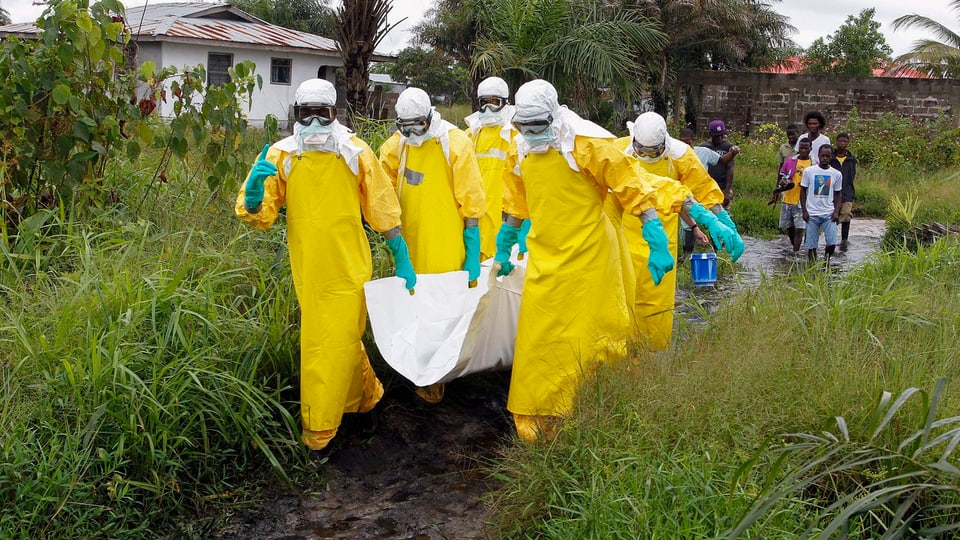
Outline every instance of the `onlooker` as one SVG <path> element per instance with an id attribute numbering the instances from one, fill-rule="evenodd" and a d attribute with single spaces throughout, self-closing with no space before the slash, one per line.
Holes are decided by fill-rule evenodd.
<path id="1" fill-rule="evenodd" d="M 778 156 L 779 162 L 777 180 L 774 191 L 768 204 L 774 204 L 778 201 L 780 191 L 778 188 L 782 186 L 780 182 L 781 176 L 781 170 L 786 159 L 793 156 L 798 152 L 795 149 L 797 145 L 799 133 L 799 127 L 795 124 L 791 123 L 786 126 L 785 133 L 788 141 L 780 145 Z"/>
<path id="2" fill-rule="evenodd" d="M 723 208 L 729 209 L 733 194 L 734 168 L 733 158 L 727 161 L 720 160 L 715 164 L 708 167 L 709 174 L 717 183 L 724 195 Z M 700 145 L 715 152 L 720 159 L 731 153 L 734 158 L 739 152 L 739 148 L 726 140 L 726 128 L 723 120 L 712 120 L 707 127 L 711 136 L 711 140 Z"/>
<path id="3" fill-rule="evenodd" d="M 680 239 L 682 243 L 683 255 L 678 257 L 678 264 L 681 264 L 683 260 L 693 252 L 696 243 L 703 245 L 707 245 L 710 240 L 699 228 L 696 224 L 689 224 L 681 216 L 680 229 Z M 679 140 L 687 144 L 693 151 L 705 169 L 712 165 L 716 164 L 720 159 L 717 153 L 708 148 L 694 145 L 694 133 L 692 129 L 688 128 L 683 128 L 679 134 Z M 734 154 L 729 153 L 723 157 L 727 163 L 734 158 Z"/>
<path id="4" fill-rule="evenodd" d="M 846 252 L 848 248 L 848 239 L 855 197 L 854 183 L 856 175 L 856 156 L 848 150 L 850 136 L 846 133 L 839 133 L 836 140 L 836 150 L 830 165 L 842 173 L 843 183 L 839 221 L 841 228 L 841 239 L 839 248 L 841 252 Z"/>
<path id="5" fill-rule="evenodd" d="M 834 251 L 836 245 L 837 229 L 836 224 L 839 218 L 842 186 L 842 173 L 829 165 L 833 155 L 832 145 L 826 144 L 820 147 L 818 166 L 808 168 L 804 170 L 801 182 L 801 200 L 803 219 L 807 222 L 806 243 L 808 258 L 812 261 L 816 260 L 816 252 L 820 231 L 824 233 L 826 247 L 825 252 L 828 262 Z"/>
<path id="6" fill-rule="evenodd" d="M 779 152 L 779 158 L 780 166 L 782 166 L 786 159 L 796 154 L 796 149 L 795 151 L 799 136 L 799 128 L 797 124 L 791 123 L 786 126 L 784 131 L 788 141 L 780 145 Z"/>
<path id="7" fill-rule="evenodd" d="M 831 143 L 830 138 L 820 132 L 826 127 L 826 120 L 823 114 L 819 111 L 811 111 L 804 115 L 803 121 L 807 131 L 798 139 L 806 138 L 811 141 L 811 155 L 816 157 L 819 156 L 819 149 L 822 145 Z M 794 150 L 800 150 L 796 146 Z"/>
<path id="8" fill-rule="evenodd" d="M 716 152 L 708 148 L 694 145 L 694 133 L 692 129 L 688 128 L 683 128 L 679 134 L 679 139 L 691 147 L 705 169 L 715 164 L 719 161 L 720 157 Z"/>
<path id="9" fill-rule="evenodd" d="M 794 252 L 799 252 L 805 232 L 806 223 L 802 215 L 802 209 L 800 204 L 802 172 L 814 164 L 810 155 L 811 146 L 809 140 L 803 139 L 799 144 L 799 153 L 786 159 L 781 167 L 778 186 L 775 196 L 782 193 L 782 202 L 780 214 L 779 227 L 785 231 L 788 240 L 791 244 Z"/>

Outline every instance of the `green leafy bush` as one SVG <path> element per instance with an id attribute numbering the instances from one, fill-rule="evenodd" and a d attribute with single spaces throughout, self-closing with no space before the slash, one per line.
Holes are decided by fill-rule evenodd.
<path id="1" fill-rule="evenodd" d="M 0 160 L 4 164 L 0 184 L 6 202 L 0 210 L 3 224 L 14 225 L 40 208 L 53 208 L 64 200 L 66 212 L 83 212 L 115 202 L 115 185 L 111 185 L 106 174 L 110 161 L 119 158 L 135 160 L 147 146 L 163 149 L 152 169 L 150 186 L 167 181 L 166 170 L 171 159 L 183 160 L 191 147 L 205 148 L 198 166 L 213 190 L 227 178 L 242 177 L 248 167 L 234 158 L 248 124 L 243 113 L 254 90 L 263 83 L 250 62 L 241 62 L 231 68 L 231 82 L 207 88 L 204 67 L 158 69 L 151 61 L 135 67 L 135 51 L 130 32 L 123 22 L 124 6 L 118 1 L 53 0 L 39 20 L 39 38 L 31 41 L 9 36 L 3 43 L 0 70 L 4 91 L 0 93 L 0 130 L 6 135 L 0 146 Z M 155 117 L 159 102 L 172 102 L 173 113 L 168 125 Z M 276 130 L 276 119 L 268 119 L 266 128 Z"/>
<path id="2" fill-rule="evenodd" d="M 855 108 L 849 114 L 844 124 L 836 127 L 833 132 L 849 132 L 852 138 L 851 146 L 862 166 L 889 169 L 903 169 L 910 172 L 928 172 L 960 165 L 960 129 L 954 127 L 952 119 L 944 116 L 932 120 L 916 119 L 885 113 L 875 120 L 863 120 Z"/>

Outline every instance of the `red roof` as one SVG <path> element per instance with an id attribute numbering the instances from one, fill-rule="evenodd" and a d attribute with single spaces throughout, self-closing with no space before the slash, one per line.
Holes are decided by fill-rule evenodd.
<path id="1" fill-rule="evenodd" d="M 919 72 L 908 67 L 903 67 L 888 61 L 883 61 L 882 66 L 873 70 L 871 74 L 875 77 L 914 78 L 931 78 L 929 75 Z M 803 72 L 803 58 L 796 56 L 786 58 L 780 65 L 769 66 L 760 70 L 765 73 L 788 74 L 793 74 Z"/>

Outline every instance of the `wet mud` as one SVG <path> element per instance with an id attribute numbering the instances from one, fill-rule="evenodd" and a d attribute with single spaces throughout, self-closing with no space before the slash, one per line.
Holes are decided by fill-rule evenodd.
<path id="1" fill-rule="evenodd" d="M 448 384 L 445 400 L 436 406 L 425 406 L 413 395 L 412 386 L 390 370 L 383 362 L 374 361 L 374 366 L 388 390 L 378 408 L 379 427 L 373 436 L 364 437 L 346 432 L 337 436 L 333 453 L 316 463 L 316 475 L 302 475 L 296 488 L 277 487 L 264 497 L 268 500 L 256 508 L 243 510 L 214 538 L 225 540 L 250 539 L 279 540 L 336 539 L 470 540 L 494 537 L 486 525 L 490 513 L 485 496 L 495 491 L 499 484 L 489 476 L 489 463 L 497 458 L 504 445 L 512 444 L 513 426 L 506 408 L 509 372 L 472 375 Z M 745 237 L 746 250 L 735 274 L 722 277 L 715 287 L 681 289 L 678 293 L 678 319 L 697 324 L 697 312 L 688 308 L 692 295 L 711 312 L 732 292 L 756 286 L 764 279 L 797 271 L 806 265 L 806 253 L 794 253 L 785 238 L 762 240 Z M 877 250 L 885 229 L 884 220 L 862 219 L 853 221 L 848 252 L 838 253 L 831 263 L 835 271 L 842 273 Z"/>
<path id="2" fill-rule="evenodd" d="M 427 406 L 414 396 L 411 384 L 383 375 L 387 391 L 378 408 L 378 425 L 375 434 L 366 438 L 342 426 L 329 455 L 315 461 L 316 475 L 301 475 L 298 488 L 279 488 L 260 507 L 241 511 L 216 538 L 226 540 L 246 539 L 285 540 L 329 539 L 488 539 L 486 523 L 488 510 L 483 497 L 497 488 L 497 482 L 489 476 L 489 464 L 513 435 L 513 425 L 506 412 L 509 372 L 471 375 L 448 384 L 445 398 L 439 405 Z M 379 374 L 390 368 L 375 365 Z"/>

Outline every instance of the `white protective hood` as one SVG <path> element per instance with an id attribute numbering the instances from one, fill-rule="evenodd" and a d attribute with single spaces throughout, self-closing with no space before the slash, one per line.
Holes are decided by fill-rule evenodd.
<path id="1" fill-rule="evenodd" d="M 633 149 L 633 140 L 644 146 L 657 146 L 662 141 L 665 146 L 664 152 L 661 158 L 665 157 L 676 160 L 683 155 L 689 147 L 686 143 L 671 137 L 668 132 L 665 121 L 657 112 L 645 112 L 638 116 L 635 122 L 627 122 L 626 126 L 631 136 L 628 146 L 622 150 L 629 155 L 635 156 Z"/>
<path id="2" fill-rule="evenodd" d="M 579 172 L 579 168 L 572 154 L 577 136 L 597 138 L 614 139 L 614 135 L 598 125 L 582 118 L 565 106 L 559 106 L 558 95 L 553 85 L 546 81 L 537 79 L 524 84 L 517 91 L 515 99 L 516 109 L 514 120 L 529 120 L 553 116 L 552 129 L 556 129 L 558 134 L 557 143 L 561 152 L 572 170 Z M 531 149 L 522 136 L 516 137 L 519 161 L 523 159 Z"/>

